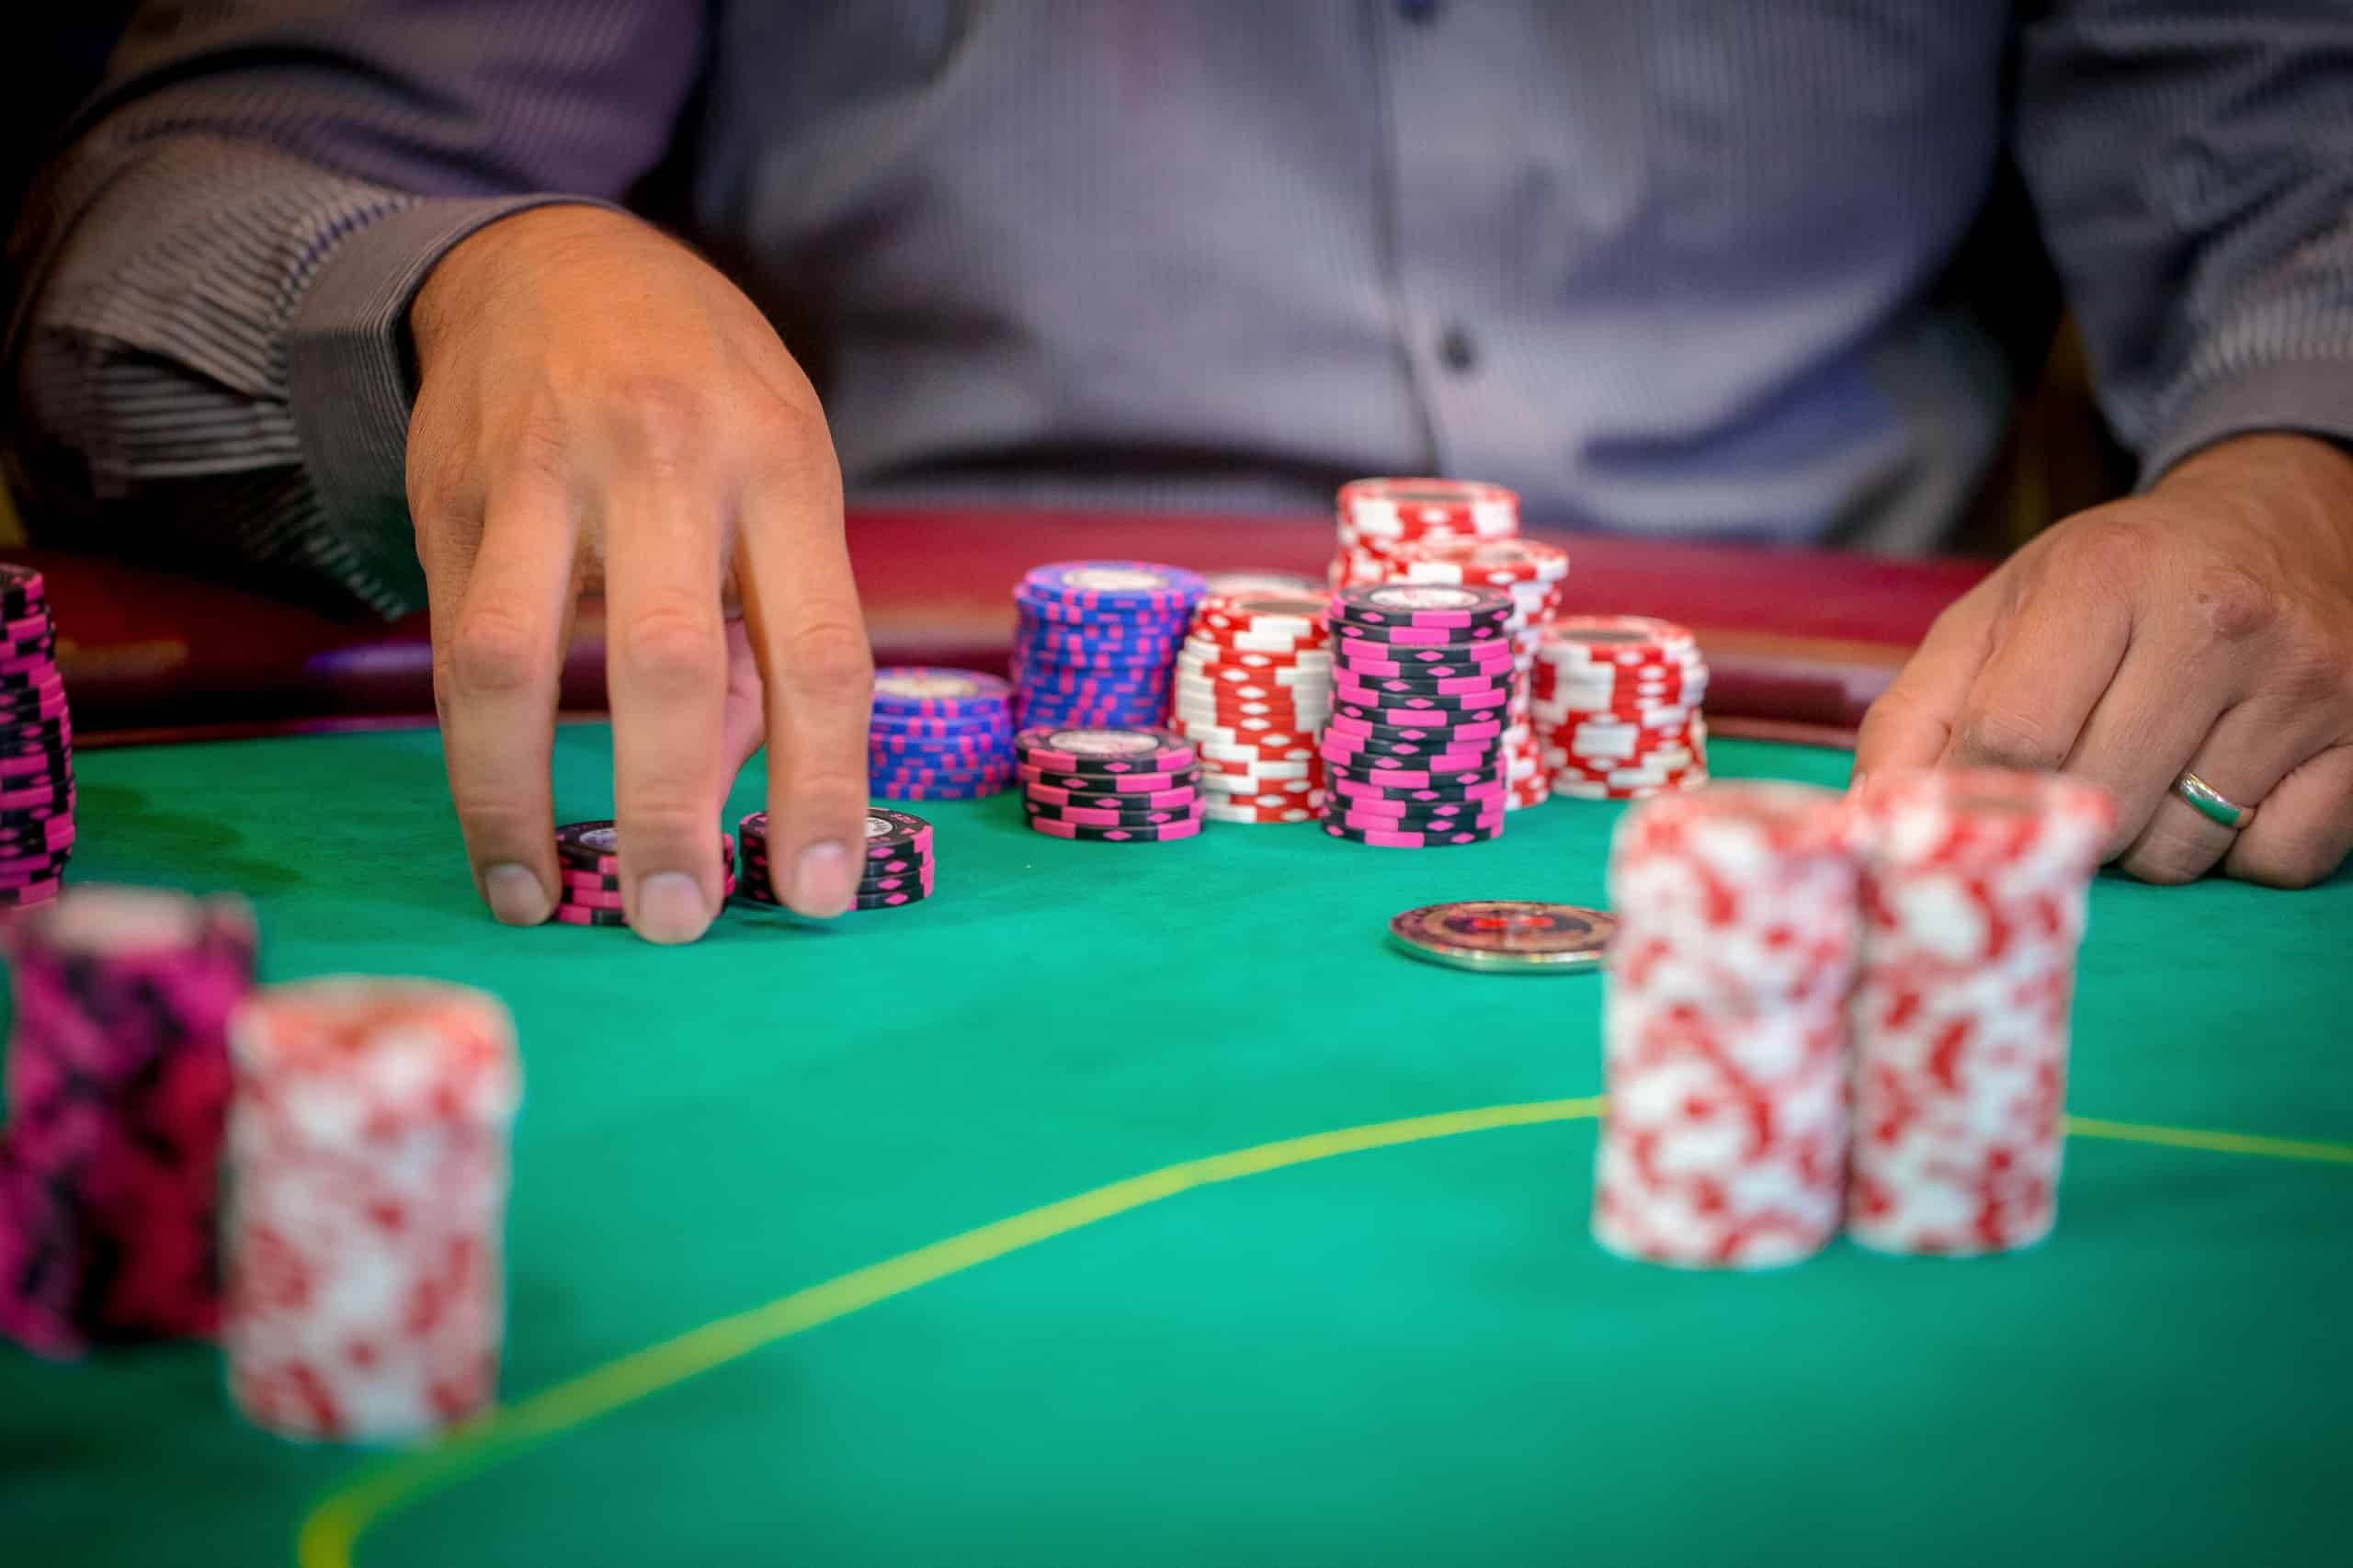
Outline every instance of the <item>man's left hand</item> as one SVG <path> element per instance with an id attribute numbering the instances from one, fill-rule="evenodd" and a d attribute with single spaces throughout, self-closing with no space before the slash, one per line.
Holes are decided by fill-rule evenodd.
<path id="1" fill-rule="evenodd" d="M 1866 717 L 1858 749 L 1857 776 L 1898 765 L 1996 765 L 2062 771 L 2106 785 L 2120 808 L 2109 856 L 2133 876 L 2157 882 L 2188 881 L 2218 867 L 2233 877 L 2280 886 L 2305 886 L 2330 877 L 2353 847 L 2353 453 L 2315 437 L 2263 434 L 2223 441 L 2178 464 L 2145 494 L 2080 513 L 2038 537 L 1938 618 L 1920 649 Z M 2175 788 L 2186 771 L 2256 815 L 2236 832 L 2196 810 Z"/>

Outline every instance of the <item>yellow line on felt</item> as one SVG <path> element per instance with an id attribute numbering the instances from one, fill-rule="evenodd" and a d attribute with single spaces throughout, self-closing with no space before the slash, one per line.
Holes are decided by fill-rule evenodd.
<path id="1" fill-rule="evenodd" d="M 1495 1106 L 1348 1128 L 1285 1140 L 1169 1165 L 967 1231 L 695 1328 L 600 1366 L 453 1430 L 433 1447 L 390 1459 L 365 1471 L 322 1500 L 303 1519 L 295 1545 L 298 1568 L 349 1568 L 359 1534 L 391 1510 L 481 1471 L 511 1454 L 792 1335 L 996 1258 L 1186 1191 L 1331 1157 L 1495 1129 L 1595 1118 L 1606 1108 L 1601 1096 Z M 2353 1165 L 2353 1145 L 2069 1117 L 2065 1124 L 2069 1136 L 2306 1162 Z"/>
<path id="2" fill-rule="evenodd" d="M 2255 1135 L 2112 1121 L 2071 1116 L 2065 1119 L 2065 1130 L 2071 1136 L 2305 1162 L 2353 1165 L 2353 1144 L 2289 1140 Z"/>
<path id="3" fill-rule="evenodd" d="M 817 1284 L 617 1358 L 453 1430 L 434 1446 L 374 1465 L 324 1498 L 302 1521 L 295 1547 L 299 1568 L 347 1568 L 359 1533 L 392 1508 L 484 1469 L 497 1460 L 794 1335 L 994 1259 L 1191 1189 L 1349 1153 L 1497 1129 L 1597 1117 L 1604 1105 L 1599 1096 L 1488 1107 L 1326 1131 L 1173 1165 L 995 1221 Z"/>

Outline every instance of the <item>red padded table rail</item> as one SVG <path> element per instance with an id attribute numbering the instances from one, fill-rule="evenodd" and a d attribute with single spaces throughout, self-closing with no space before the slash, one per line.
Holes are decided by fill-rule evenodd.
<path id="1" fill-rule="evenodd" d="M 13 552 L 45 571 L 61 631 L 59 653 L 82 734 L 132 728 L 273 725 L 286 721 L 415 717 L 432 713 L 430 647 L 422 616 L 393 623 L 335 619 L 236 589 L 52 551 Z M 1850 728 L 1938 612 L 1989 569 L 1980 561 L 1893 561 L 1813 551 L 1613 538 L 1535 528 L 1571 552 L 1568 608 L 1661 615 L 1693 626 L 1713 666 L 1710 708 L 1722 717 Z M 1199 568 L 1261 567 L 1320 573 L 1332 550 L 1330 519 L 1083 513 L 892 509 L 852 511 L 848 536 L 878 661 L 1001 665 L 1014 624 L 1009 588 L 1025 568 L 1044 561 L 1092 555 L 1150 559 Z M 603 707 L 601 619 L 585 612 L 565 668 L 563 705 L 583 710 Z"/>

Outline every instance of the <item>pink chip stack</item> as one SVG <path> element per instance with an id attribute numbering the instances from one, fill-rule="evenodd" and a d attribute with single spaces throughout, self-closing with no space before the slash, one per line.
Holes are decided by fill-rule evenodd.
<path id="1" fill-rule="evenodd" d="M 504 1328 L 503 1238 L 511 1121 L 521 1094 L 513 1019 L 494 995 L 432 981 L 340 977 L 261 990 L 238 1009 L 228 1028 L 235 1079 L 227 1135 L 233 1178 L 224 1237 L 229 1285 L 223 1337 L 232 1399 L 252 1422 L 280 1434 L 315 1439 L 381 1441 L 428 1437 L 486 1409 L 494 1397 Z"/>
<path id="2" fill-rule="evenodd" d="M 8 934 L 14 1017 L 6 1058 L 7 1125 L 0 1133 L 0 1335 L 43 1355 L 63 1356 L 139 1340 L 211 1336 L 219 1328 L 218 1169 L 230 1084 L 225 1022 L 250 988 L 256 945 L 252 914 L 243 901 L 135 888 L 83 885 L 16 920 Z"/>
<path id="3" fill-rule="evenodd" d="M 1846 1142 L 1847 1004 L 1857 956 L 1856 871 L 1844 839 L 1846 814 L 1837 794 L 1792 784 L 1740 784 L 1656 799 L 1621 820 L 1613 844 L 1608 881 L 1619 932 L 1610 950 L 1603 1029 L 1608 1109 L 1597 1159 L 1592 1219 L 1596 1239 L 1620 1256 L 1683 1267 L 1759 1267 L 1796 1261 L 1824 1247 L 1839 1228 Z"/>
<path id="4" fill-rule="evenodd" d="M 1865 951 L 1854 1007 L 1858 1063 L 1849 1233 L 1865 1246 L 1902 1253 L 1965 1254 L 2015 1249 L 2042 1239 L 2055 1222 L 2071 998 L 2090 881 L 2116 817 L 2112 801 L 2097 787 L 2062 778 L 1992 769 L 1876 775 L 1860 797 Z"/>

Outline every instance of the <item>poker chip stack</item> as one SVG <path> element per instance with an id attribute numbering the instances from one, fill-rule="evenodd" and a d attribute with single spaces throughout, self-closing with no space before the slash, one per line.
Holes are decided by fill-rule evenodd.
<path id="1" fill-rule="evenodd" d="M 927 666 L 892 666 L 876 670 L 870 728 L 870 788 L 875 796 L 900 801 L 975 799 L 997 793 L 1012 782 L 1013 687 L 1002 678 L 978 672 Z"/>
<path id="2" fill-rule="evenodd" d="M 1531 710 L 1531 676 L 1536 651 L 1547 623 L 1557 615 L 1571 561 L 1563 550 L 1537 540 L 1516 539 L 1428 539 L 1398 547 L 1392 557 L 1393 580 L 1413 583 L 1469 584 L 1500 588 L 1510 595 L 1515 610 L 1508 629 L 1515 653 L 1512 695 L 1505 734 L 1508 810 L 1542 804 L 1551 796 L 1550 771 L 1545 767 Z"/>
<path id="3" fill-rule="evenodd" d="M 2072 993 L 2090 881 L 2115 821 L 2114 801 L 2098 787 L 2057 776 L 1984 769 L 1874 774 L 1857 801 L 1863 856 L 1864 955 L 1852 1010 L 1858 1062 L 1847 1229 L 1859 1244 L 1898 1253 L 1971 1254 L 2021 1248 L 2043 1238 L 2055 1221 Z"/>
<path id="4" fill-rule="evenodd" d="M 1508 629 L 1513 601 L 1502 589 L 1481 586 L 1389 584 L 1340 589 L 1328 608 L 1334 671 L 1334 709 L 1318 747 L 1327 773 L 1324 831 L 1333 836 L 1392 848 L 1476 843 L 1501 835 L 1507 793 L 1503 741 L 1515 660 Z"/>
<path id="5" fill-rule="evenodd" d="M 1608 1108 L 1597 1157 L 1591 1224 L 1600 1244 L 1625 1256 L 1685 1267 L 1757 1267 L 1794 1261 L 1821 1249 L 1838 1231 L 1843 1199 L 1849 994 L 1858 950 L 1857 874 L 1842 797 L 1800 785 L 1739 783 L 1650 799 L 1618 824 L 1608 873 L 1617 930 L 1607 959 L 1602 1040 Z"/>
<path id="6" fill-rule="evenodd" d="M 926 819 L 905 812 L 875 807 L 865 819 L 865 867 L 852 903 L 858 911 L 893 907 L 927 899 L 934 890 L 933 827 Z M 772 905 L 780 903 L 774 892 L 765 811 L 747 814 L 739 824 L 745 859 L 741 893 L 745 901 Z"/>
<path id="7" fill-rule="evenodd" d="M 556 842 L 562 888 L 552 916 L 560 923 L 585 926 L 625 926 L 617 832 L 613 821 L 598 820 L 566 824 L 557 830 Z M 733 839 L 722 832 L 720 835 L 723 875 L 722 900 L 735 892 Z"/>
<path id="8" fill-rule="evenodd" d="M 228 1017 L 252 985 L 256 934 L 249 908 L 236 898 L 201 900 L 160 890 L 82 886 L 19 919 L 9 933 L 14 1020 L 6 1063 L 7 1127 L 0 1149 L 0 1335 L 42 1355 L 63 1356 L 132 1340 L 211 1336 L 219 1330 L 218 1165 L 231 1082 L 225 1036 Z"/>
<path id="9" fill-rule="evenodd" d="M 1520 528 L 1518 495 L 1494 484 L 1434 478 L 1367 478 L 1343 484 L 1336 498 L 1336 550 L 1327 573 L 1330 589 L 1380 584 L 1398 577 L 1398 553 L 1413 544 L 1445 541 L 1491 541 L 1518 537 Z"/>
<path id="10" fill-rule="evenodd" d="M 1331 710 L 1332 670 L 1324 597 L 1261 592 L 1204 597 L 1177 659 L 1168 728 L 1193 745 L 1199 756 L 1208 819 L 1229 824 L 1296 823 L 1315 820 L 1325 801 L 1317 740 Z"/>
<path id="11" fill-rule="evenodd" d="M 1707 781 L 1704 719 L 1700 711 L 1709 673 L 1690 631 L 1670 622 L 1637 616 L 1559 616 L 1538 629 L 1531 680 L 1531 704 L 1543 761 L 1554 793 L 1587 799 L 1626 800 L 1697 788 Z"/>
<path id="12" fill-rule="evenodd" d="M 1191 743 L 1169 729 L 1155 726 L 1031 728 L 1016 736 L 1015 745 L 1028 824 L 1038 832 L 1066 839 L 1108 842 L 1153 842 L 1191 837 L 1199 833 L 1207 810 L 1199 760 Z"/>
<path id="13" fill-rule="evenodd" d="M 55 636 L 40 573 L 17 563 L 0 563 L 0 911 L 44 903 L 56 897 L 74 838 L 70 716 L 61 676 L 54 662 Z"/>
<path id="14" fill-rule="evenodd" d="M 1199 574 L 1171 566 L 1122 560 L 1056 562 L 1032 569 L 1014 589 L 1018 621 L 1011 658 L 1017 721 L 1027 726 L 1153 725 L 1160 723 L 1167 709 L 1174 659 L 1205 585 Z"/>
<path id="15" fill-rule="evenodd" d="M 503 1244 L 511 1121 L 521 1094 L 513 1019 L 492 994 L 425 980 L 333 977 L 256 991 L 233 1015 L 227 1030 L 234 1078 L 226 1138 L 232 1176 L 223 1239 L 228 1279 L 222 1339 L 233 1401 L 249 1420 L 277 1433 L 314 1439 L 390 1441 L 432 1435 L 486 1410 L 494 1398 L 504 1331 Z"/>

